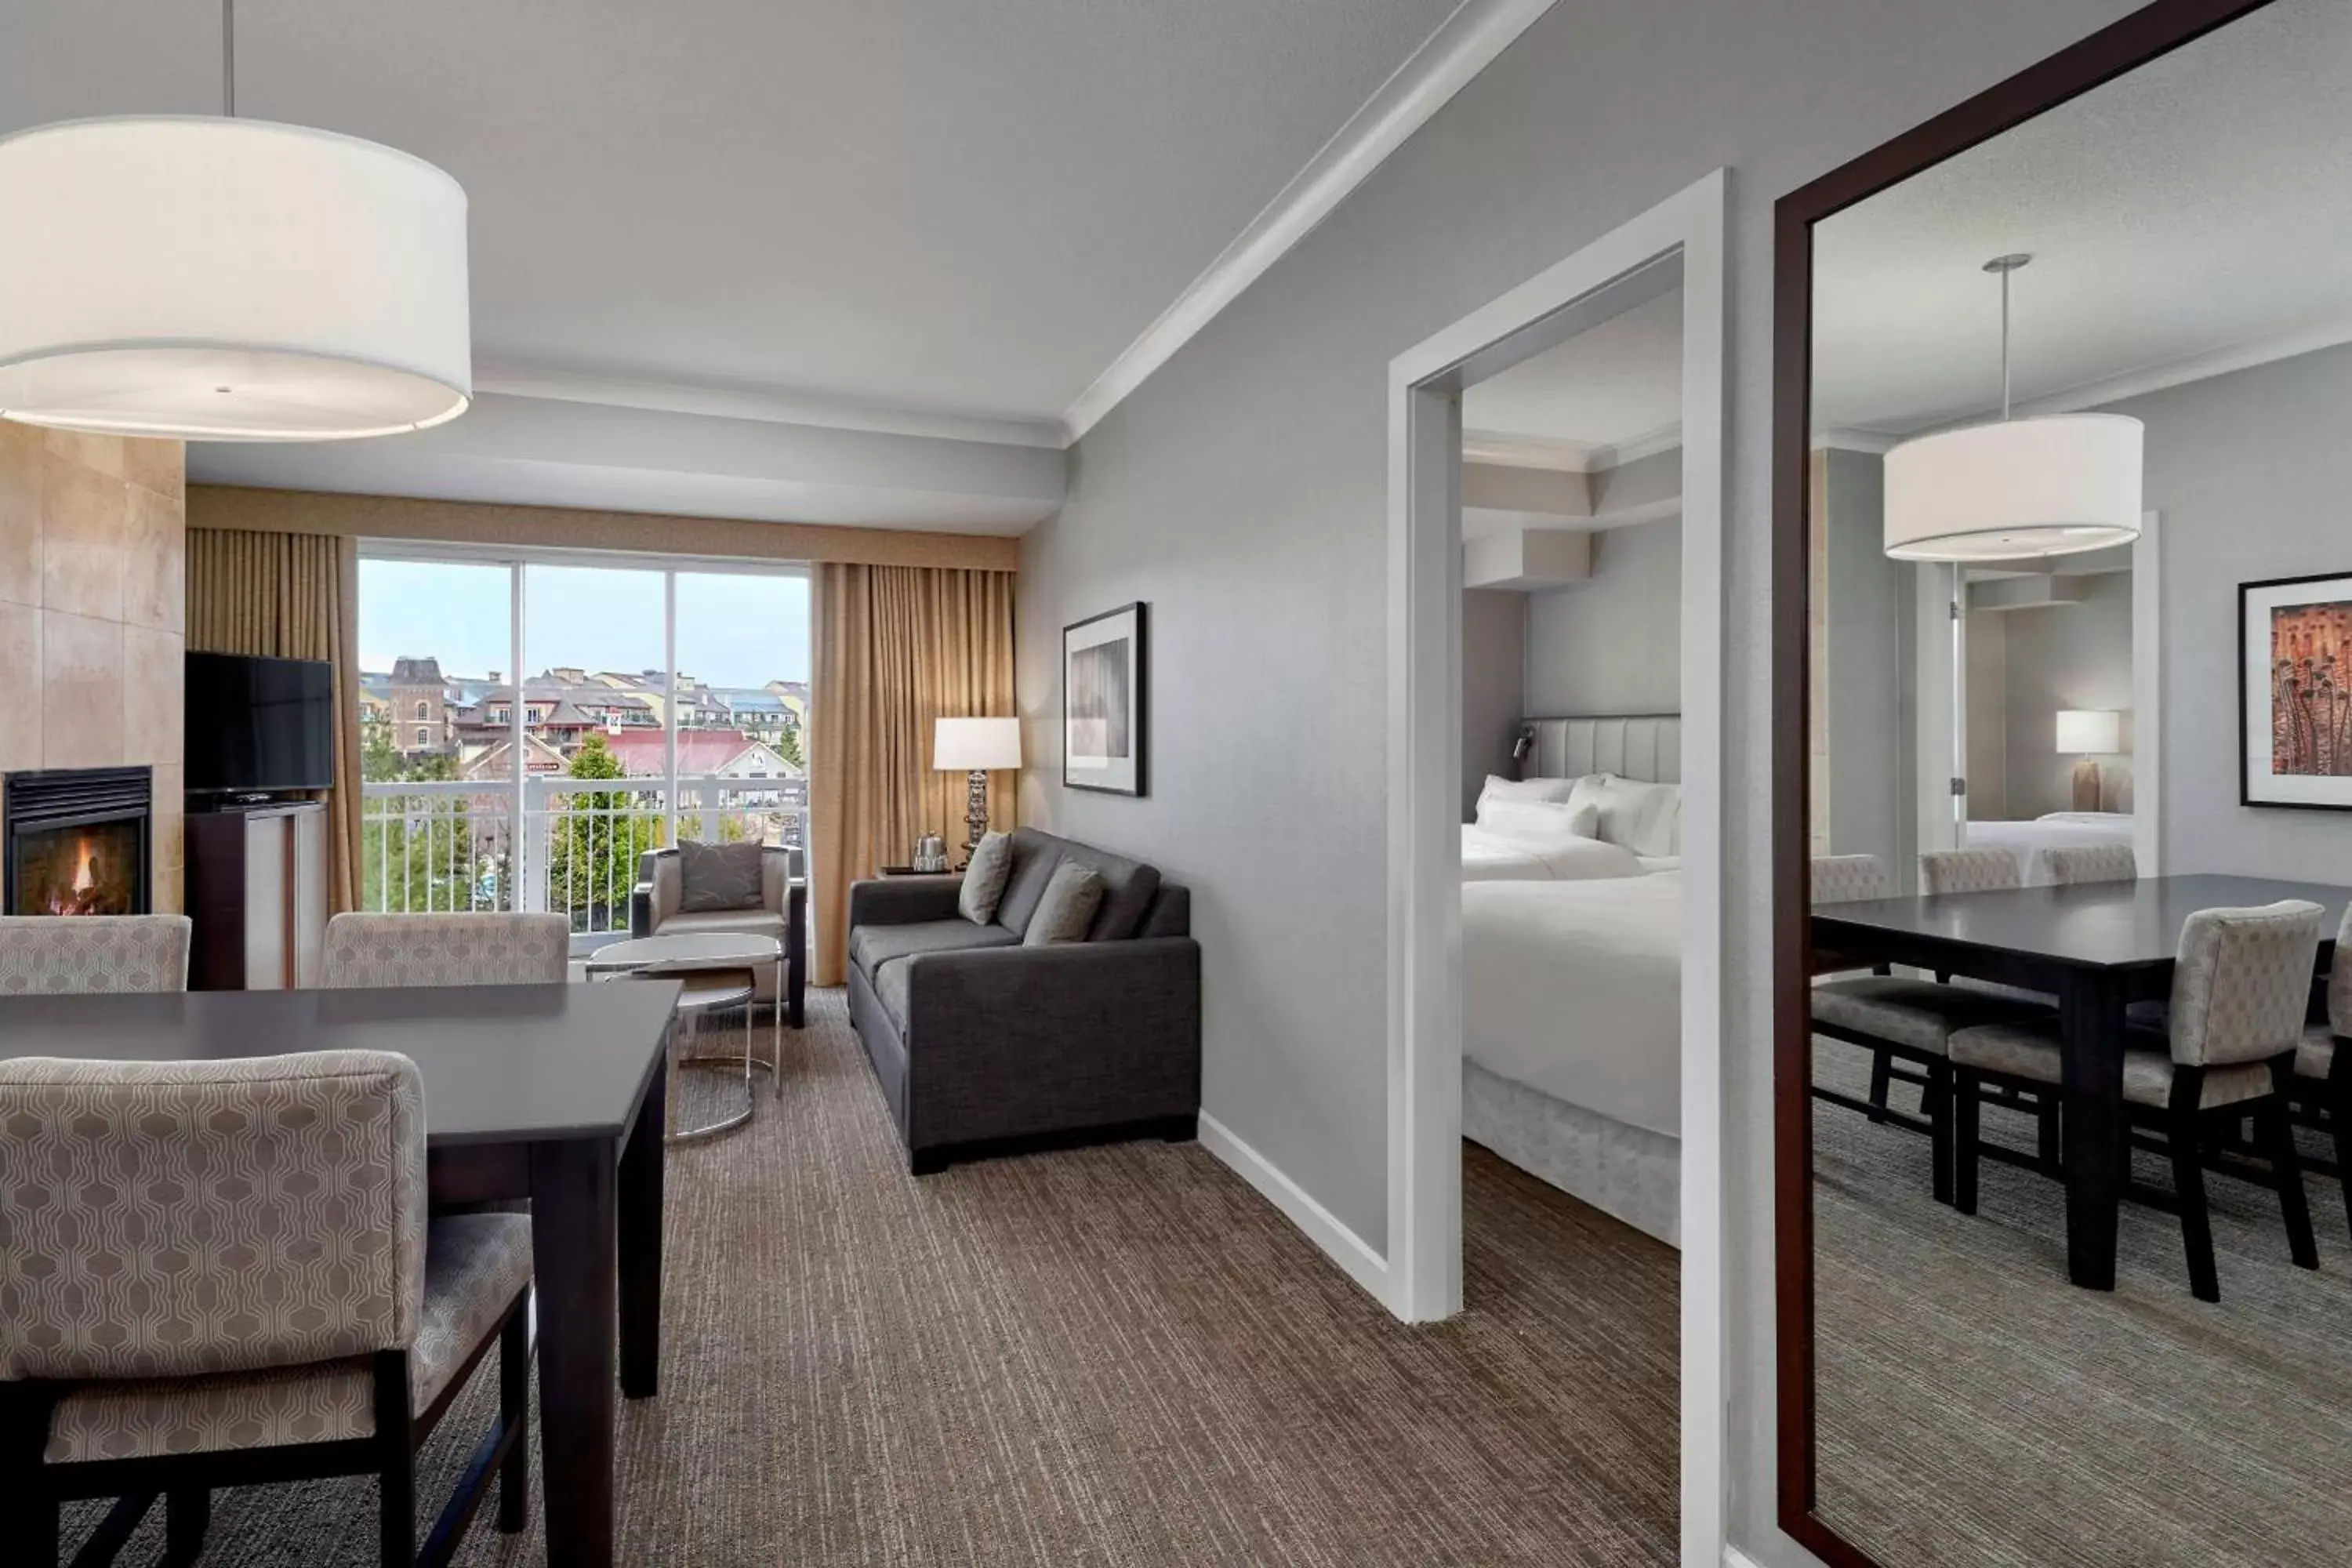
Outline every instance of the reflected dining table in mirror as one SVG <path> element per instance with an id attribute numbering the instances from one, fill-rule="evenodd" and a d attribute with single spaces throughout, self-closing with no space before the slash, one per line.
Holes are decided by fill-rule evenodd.
<path id="1" fill-rule="evenodd" d="M 616 1386 L 630 1398 L 651 1397 L 658 1388 L 665 1101 L 664 1047 L 681 984 L 650 979 L 624 988 L 556 984 L 421 988 L 0 996 L 0 1059 L 30 1057 L 117 1060 L 209 1059 L 350 1048 L 396 1052 L 417 1063 L 425 1100 L 430 1204 L 437 1207 L 528 1198 L 531 1213 L 542 1481 L 548 1563 L 560 1568 L 608 1568 L 614 1561 Z"/>
<path id="2" fill-rule="evenodd" d="M 2188 875 L 1836 903 L 1818 907 L 1811 916 L 1813 945 L 1869 963 L 1906 966 L 2042 993 L 2058 1000 L 2063 1037 L 2063 1161 L 2066 1183 L 2068 1274 L 2075 1286 L 2100 1290 L 2114 1289 L 2126 1125 L 2121 1100 L 2129 1005 L 2167 999 L 2183 923 L 2200 909 L 2256 907 L 2291 899 L 2320 905 L 2323 932 L 2336 931 L 2352 888 L 2227 875 Z M 2333 934 L 2323 937 L 2317 959 L 2323 971 L 2333 953 Z"/>

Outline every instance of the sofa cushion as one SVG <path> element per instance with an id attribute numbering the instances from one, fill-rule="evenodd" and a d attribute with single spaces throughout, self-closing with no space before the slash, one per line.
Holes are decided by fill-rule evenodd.
<path id="1" fill-rule="evenodd" d="M 1105 895 L 1103 880 L 1095 870 L 1066 857 L 1058 866 L 1025 932 L 1023 945 L 1038 947 L 1085 941 Z"/>
<path id="2" fill-rule="evenodd" d="M 1017 934 L 1024 934 L 1055 868 L 1067 860 L 1094 870 L 1104 883 L 1104 897 L 1087 936 L 1087 941 L 1124 940 L 1136 934 L 1152 903 L 1160 881 L 1159 870 L 1149 864 L 1024 827 L 1013 835 L 1014 870 L 997 913 L 998 923 Z"/>
<path id="3" fill-rule="evenodd" d="M 993 921 L 1012 871 L 1012 843 L 1008 835 L 992 832 L 985 835 L 972 851 L 959 892 L 958 912 L 975 924 L 987 925 Z"/>
<path id="4" fill-rule="evenodd" d="M 759 909 L 761 905 L 761 873 L 765 847 L 757 840 L 713 845 L 688 839 L 679 845 L 681 893 L 679 910 L 687 913 Z"/>
<path id="5" fill-rule="evenodd" d="M 977 926 L 960 917 L 939 921 L 861 926 L 853 931 L 848 949 L 852 962 L 878 985 L 879 968 L 894 960 L 919 953 L 1017 945 L 1020 937 L 1000 926 Z"/>

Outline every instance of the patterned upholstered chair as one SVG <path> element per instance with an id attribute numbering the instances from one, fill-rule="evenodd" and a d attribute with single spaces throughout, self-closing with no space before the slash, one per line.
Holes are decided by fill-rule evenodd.
<path id="1" fill-rule="evenodd" d="M 566 915 L 488 912 L 380 914 L 348 912 L 336 915 L 328 922 L 322 983 L 327 989 L 562 984 L 568 979 L 570 929 Z"/>
<path id="2" fill-rule="evenodd" d="M 2170 1157 L 2193 1292 L 2200 1300 L 2220 1300 L 2204 1182 L 2207 1122 L 2228 1126 L 2252 1116 L 2279 1194 L 2294 1262 L 2315 1269 L 2315 1247 L 2288 1114 L 2290 1088 L 2305 1026 L 2323 912 L 2315 904 L 2290 900 L 2257 909 L 2200 910 L 2189 916 L 2181 931 L 2171 991 L 2169 1034 L 2130 1030 L 2123 1074 L 2123 1103 L 2128 1121 L 2160 1131 Z M 1965 1214 L 1976 1210 L 1978 1140 L 1972 1086 L 1984 1080 L 2053 1088 L 2063 1082 L 2061 1036 L 2055 1020 L 2026 1025 L 1995 1025 L 1959 1031 L 1949 1042 L 1959 1110 L 1956 1138 L 1956 1205 Z"/>
<path id="3" fill-rule="evenodd" d="M 0 1281 L 0 1495 L 8 1499 L 6 1561 L 51 1566 L 58 1558 L 61 1502 L 86 1498 L 121 1499 L 74 1561 L 108 1563 L 161 1494 L 166 1498 L 166 1563 L 192 1563 L 201 1552 L 215 1487 L 372 1472 L 380 1478 L 382 1562 L 404 1566 L 415 1560 L 414 1455 L 494 1341 L 499 1345 L 501 1415 L 436 1530 L 435 1551 L 463 1531 L 492 1471 L 500 1477 L 499 1529 L 520 1531 L 526 1520 L 530 1220 L 482 1214 L 427 1222 L 423 1096 L 415 1063 L 392 1053 L 341 1051 L 249 1059 L 130 1063 L 24 1058 L 0 1063 L 0 1201 L 8 1266 Z"/>
<path id="4" fill-rule="evenodd" d="M 2352 907 L 2348 907 L 2336 936 L 2326 988 L 2324 1017 L 2306 1026 L 2295 1059 L 2296 1091 L 2308 1102 L 2315 1101 L 2326 1109 L 2335 1144 L 2338 1176 L 2347 1194 L 2352 1194 Z M 2347 1216 L 2352 1216 L 2352 1196 L 2347 1196 Z"/>
<path id="5" fill-rule="evenodd" d="M 186 988 L 192 921 L 182 915 L 0 917 L 0 994 L 169 992 Z"/>
<path id="6" fill-rule="evenodd" d="M 1874 1122 L 1890 1122 L 1929 1133 L 1933 1147 L 1932 1188 L 1938 1202 L 1950 1202 L 1952 1110 L 1947 1042 L 1955 1030 L 1986 1023 L 2025 1020 L 2046 1014 L 2046 1008 L 1980 990 L 1883 974 L 1816 980 L 1811 991 L 1812 1034 L 1860 1047 L 1873 1053 L 1869 1099 L 1864 1100 L 1816 1084 L 1815 1098 L 1866 1113 Z M 1837 856 L 1813 860 L 1812 907 L 1887 896 L 1885 866 L 1872 856 Z M 1897 1079 L 1920 1086 L 1923 1119 L 1901 1114 L 1888 1106 L 1891 1082 Z"/>
<path id="7" fill-rule="evenodd" d="M 1922 892 L 1933 896 L 2016 889 L 2021 883 L 2015 855 L 1999 847 L 1922 852 L 1919 856 Z"/>
<path id="8" fill-rule="evenodd" d="M 2086 883 L 2135 880 L 2138 875 L 2135 852 L 2128 844 L 2055 847 L 2042 851 L 2042 864 L 2053 884 L 2063 886 Z"/>

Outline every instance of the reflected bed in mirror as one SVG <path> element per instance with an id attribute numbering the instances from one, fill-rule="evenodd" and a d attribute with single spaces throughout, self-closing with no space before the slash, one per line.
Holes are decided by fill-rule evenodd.
<path id="1" fill-rule="evenodd" d="M 2352 837 L 2327 816 L 2241 799 L 2241 584 L 2352 572 L 2342 500 L 2351 477 L 2352 7 L 2337 0 L 2172 0 L 2147 8 L 1783 199 L 1778 208 L 1775 463 L 1775 1026 L 1780 1516 L 1784 1529 L 1838 1568 L 2074 1563 L 2318 1568 L 2352 1541 L 2352 1222 L 2340 1168 L 2352 1150 L 2352 951 L 2327 1000 L 2352 880 Z"/>

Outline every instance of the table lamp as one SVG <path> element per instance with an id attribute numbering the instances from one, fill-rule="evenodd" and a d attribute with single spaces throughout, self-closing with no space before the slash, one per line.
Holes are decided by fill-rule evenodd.
<path id="1" fill-rule="evenodd" d="M 933 767 L 939 771 L 964 771 L 969 773 L 967 851 L 976 847 L 989 828 L 988 776 L 989 771 L 1018 769 L 1022 764 L 1019 719 L 1011 717 L 943 718 L 936 720 Z"/>
<path id="2" fill-rule="evenodd" d="M 2058 710 L 2055 722 L 2055 749 L 2062 754 L 2072 753 L 2077 756 L 2072 787 L 2074 810 L 2095 812 L 2101 809 L 2100 771 L 2093 754 L 2112 754 L 2120 751 L 2119 714 L 2115 711 L 2089 710 Z"/>

